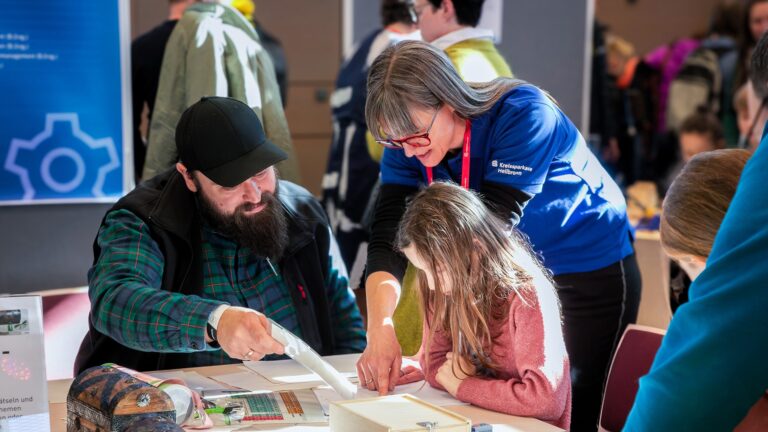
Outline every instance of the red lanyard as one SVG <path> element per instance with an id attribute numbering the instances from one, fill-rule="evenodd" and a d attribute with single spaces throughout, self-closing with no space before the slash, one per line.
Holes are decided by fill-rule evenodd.
<path id="1" fill-rule="evenodd" d="M 471 122 L 467 118 L 466 123 L 465 131 L 463 139 L 462 156 L 461 186 L 469 191 L 470 160 L 470 149 L 471 127 Z M 426 171 L 428 183 L 430 185 L 433 181 L 433 174 L 432 167 L 426 167 Z"/>

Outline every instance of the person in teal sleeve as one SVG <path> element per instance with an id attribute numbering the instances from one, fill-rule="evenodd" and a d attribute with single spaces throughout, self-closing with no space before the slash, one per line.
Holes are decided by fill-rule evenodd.
<path id="1" fill-rule="evenodd" d="M 768 253 L 768 196 L 765 192 L 765 185 L 768 181 L 768 138 L 764 135 L 761 144 L 744 169 L 737 191 L 716 237 L 704 271 L 691 286 L 689 302 L 677 310 L 648 375 L 641 379 L 638 393 L 624 429 L 628 431 L 669 430 L 695 430 L 720 431 L 731 430 L 742 421 L 756 401 L 763 397 L 768 386 L 768 369 L 765 365 L 768 354 L 768 292 L 765 287 L 768 274 L 765 258 Z M 763 35 L 753 53 L 751 73 L 756 92 L 760 98 L 768 97 L 768 36 Z"/>

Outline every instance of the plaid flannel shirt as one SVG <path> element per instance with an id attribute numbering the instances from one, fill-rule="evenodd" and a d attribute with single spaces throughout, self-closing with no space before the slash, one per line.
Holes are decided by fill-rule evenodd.
<path id="1" fill-rule="evenodd" d="M 206 325 L 211 312 L 221 304 L 247 307 L 259 311 L 301 338 L 301 333 L 291 297 L 279 274 L 276 264 L 256 255 L 246 248 L 204 226 L 202 232 L 204 292 L 202 296 L 188 295 L 161 290 L 164 258 L 148 227 L 143 221 L 128 210 L 117 210 L 108 214 L 98 234 L 98 243 L 102 251 L 97 262 L 88 272 L 93 324 L 96 329 L 124 345 L 140 351 L 197 353 L 189 357 L 194 365 L 224 364 L 239 361 L 231 358 L 221 349 L 212 347 L 205 342 Z M 326 292 L 332 305 L 333 333 L 340 349 L 345 352 L 358 352 L 365 348 L 365 335 L 362 325 L 362 319 L 346 279 L 334 268 L 327 281 Z"/>

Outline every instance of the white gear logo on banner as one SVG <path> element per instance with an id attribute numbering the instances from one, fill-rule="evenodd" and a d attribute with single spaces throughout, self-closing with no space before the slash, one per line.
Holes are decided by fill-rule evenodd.
<path id="1" fill-rule="evenodd" d="M 80 129 L 79 116 L 75 113 L 51 113 L 46 115 L 45 129 L 29 141 L 16 138 L 12 139 L 8 154 L 5 163 L 5 169 L 17 175 L 24 190 L 23 199 L 28 200 L 34 198 L 36 191 L 30 179 L 30 170 L 40 169 L 39 175 L 46 187 L 57 193 L 65 194 L 74 190 L 80 186 L 86 178 L 87 166 L 84 157 L 74 149 L 66 146 L 57 146 L 35 160 L 40 162 L 32 167 L 20 165 L 17 161 L 20 151 L 36 152 L 39 145 L 52 136 L 57 122 L 68 123 L 72 136 L 94 151 L 106 151 L 109 162 L 99 167 L 91 191 L 94 197 L 101 197 L 106 196 L 102 190 L 107 174 L 120 166 L 118 155 L 114 142 L 111 138 L 94 139 Z M 57 158 L 66 158 L 72 161 L 76 167 L 76 171 L 73 177 L 66 181 L 57 180 L 51 174 L 51 165 Z"/>

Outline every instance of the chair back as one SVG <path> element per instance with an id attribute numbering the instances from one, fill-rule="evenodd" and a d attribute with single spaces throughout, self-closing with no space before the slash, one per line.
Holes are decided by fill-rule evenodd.
<path id="1" fill-rule="evenodd" d="M 641 325 L 630 324 L 626 329 L 620 341 L 613 358 L 607 379 L 599 423 L 600 431 L 621 431 L 633 404 L 639 387 L 639 379 L 649 371 L 666 331 Z"/>
<path id="2" fill-rule="evenodd" d="M 642 278 L 642 291 L 641 300 L 638 311 L 637 322 L 639 324 L 661 329 L 667 329 L 672 317 L 672 311 L 670 303 L 670 261 L 662 247 L 658 231 L 650 232 L 637 230 L 634 245 L 638 263 Z"/>

